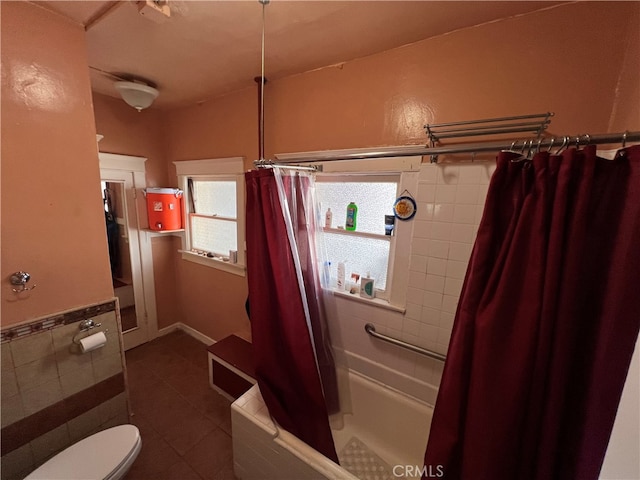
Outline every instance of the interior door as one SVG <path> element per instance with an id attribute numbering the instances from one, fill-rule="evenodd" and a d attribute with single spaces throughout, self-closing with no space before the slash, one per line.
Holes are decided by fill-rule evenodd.
<path id="1" fill-rule="evenodd" d="M 140 225 L 136 199 L 137 195 L 134 172 L 102 168 L 101 173 L 101 183 L 103 198 L 105 205 L 105 219 L 108 237 L 114 294 L 119 300 L 120 311 L 125 350 L 129 349 L 149 341 L 149 324 L 145 296 L 140 246 L 141 238 L 139 225 Z"/>

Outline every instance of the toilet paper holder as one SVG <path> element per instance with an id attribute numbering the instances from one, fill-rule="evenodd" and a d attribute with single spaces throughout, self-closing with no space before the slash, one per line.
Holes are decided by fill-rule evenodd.
<path id="1" fill-rule="evenodd" d="M 80 334 L 101 326 L 100 322 L 96 323 L 93 319 L 86 319 L 79 322 L 79 327 L 80 331 L 74 335 L 73 339 L 73 343 L 78 344 L 80 343 L 80 339 L 77 338 Z M 104 333 L 107 333 L 109 329 L 105 329 Z"/>

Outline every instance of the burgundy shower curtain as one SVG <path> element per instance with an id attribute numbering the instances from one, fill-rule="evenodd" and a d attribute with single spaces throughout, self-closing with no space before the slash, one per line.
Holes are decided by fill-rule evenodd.
<path id="1" fill-rule="evenodd" d="M 333 461 L 338 462 L 329 425 L 327 407 L 314 351 L 316 351 L 324 373 L 333 369 L 332 359 L 326 357 L 328 345 L 314 350 L 314 343 L 310 334 L 291 248 L 273 169 L 246 172 L 246 229 L 248 284 L 254 360 L 259 387 L 270 413 L 278 424 Z M 312 268 L 303 273 L 309 313 L 318 316 L 321 307 L 311 290 L 316 283 L 311 276 Z M 304 190 L 288 188 L 289 193 L 296 192 L 291 198 L 288 210 L 299 225 L 306 222 L 300 196 Z M 312 327 L 316 344 L 321 341 L 322 326 Z M 308 255 L 302 253 L 300 257 L 302 265 L 308 265 Z M 336 394 L 335 386 L 325 385 L 326 392 Z"/>
<path id="2" fill-rule="evenodd" d="M 581 150 L 569 149 L 558 157 L 545 152 L 536 154 L 532 161 L 512 162 L 518 155 L 506 152 L 500 153 L 460 299 L 425 456 L 425 472 L 443 472 L 446 479 L 501 480 L 598 479 L 640 325 L 640 146 L 620 150 L 613 161 L 597 158 L 594 145 Z"/>

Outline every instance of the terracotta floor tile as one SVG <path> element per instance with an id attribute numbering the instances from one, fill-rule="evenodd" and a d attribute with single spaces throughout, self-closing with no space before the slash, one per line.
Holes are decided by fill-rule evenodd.
<path id="1" fill-rule="evenodd" d="M 181 460 L 180 462 L 172 466 L 168 469 L 156 475 L 152 480 L 202 480 L 202 477 L 192 469 L 190 465 L 186 461 Z"/>
<path id="2" fill-rule="evenodd" d="M 208 434 L 216 428 L 216 424 L 195 411 L 192 411 L 175 422 L 167 428 L 163 434 L 163 438 L 175 449 L 178 454 L 182 456 L 194 446 Z"/>
<path id="3" fill-rule="evenodd" d="M 233 472 L 230 401 L 212 389 L 209 384 L 206 346 L 183 332 L 177 331 L 126 352 L 130 399 L 134 415 L 131 420 L 140 430 L 144 447 L 125 480 L 227 480 L 237 480 Z"/>
<path id="4" fill-rule="evenodd" d="M 156 436 L 142 440 L 142 448 L 138 456 L 131 469 L 126 476 L 126 480 L 146 480 L 154 478 L 161 473 L 165 471 L 181 461 L 178 455 L 164 440 Z"/>
<path id="5" fill-rule="evenodd" d="M 205 479 L 217 479 L 216 475 L 233 462 L 231 437 L 226 433 L 220 429 L 216 429 L 205 437 L 188 452 L 183 457 L 199 475 Z"/>

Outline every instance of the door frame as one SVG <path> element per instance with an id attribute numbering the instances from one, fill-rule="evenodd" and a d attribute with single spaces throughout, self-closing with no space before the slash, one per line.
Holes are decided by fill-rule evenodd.
<path id="1" fill-rule="evenodd" d="M 123 332 L 124 349 L 128 350 L 158 337 L 157 317 L 151 236 L 146 234 L 141 226 L 141 220 L 147 217 L 140 212 L 145 213 L 143 191 L 146 187 L 145 168 L 146 158 L 126 155 L 99 152 L 100 180 L 131 181 L 131 188 L 125 188 L 125 204 L 127 219 L 130 251 L 138 327 L 128 332 Z"/>

